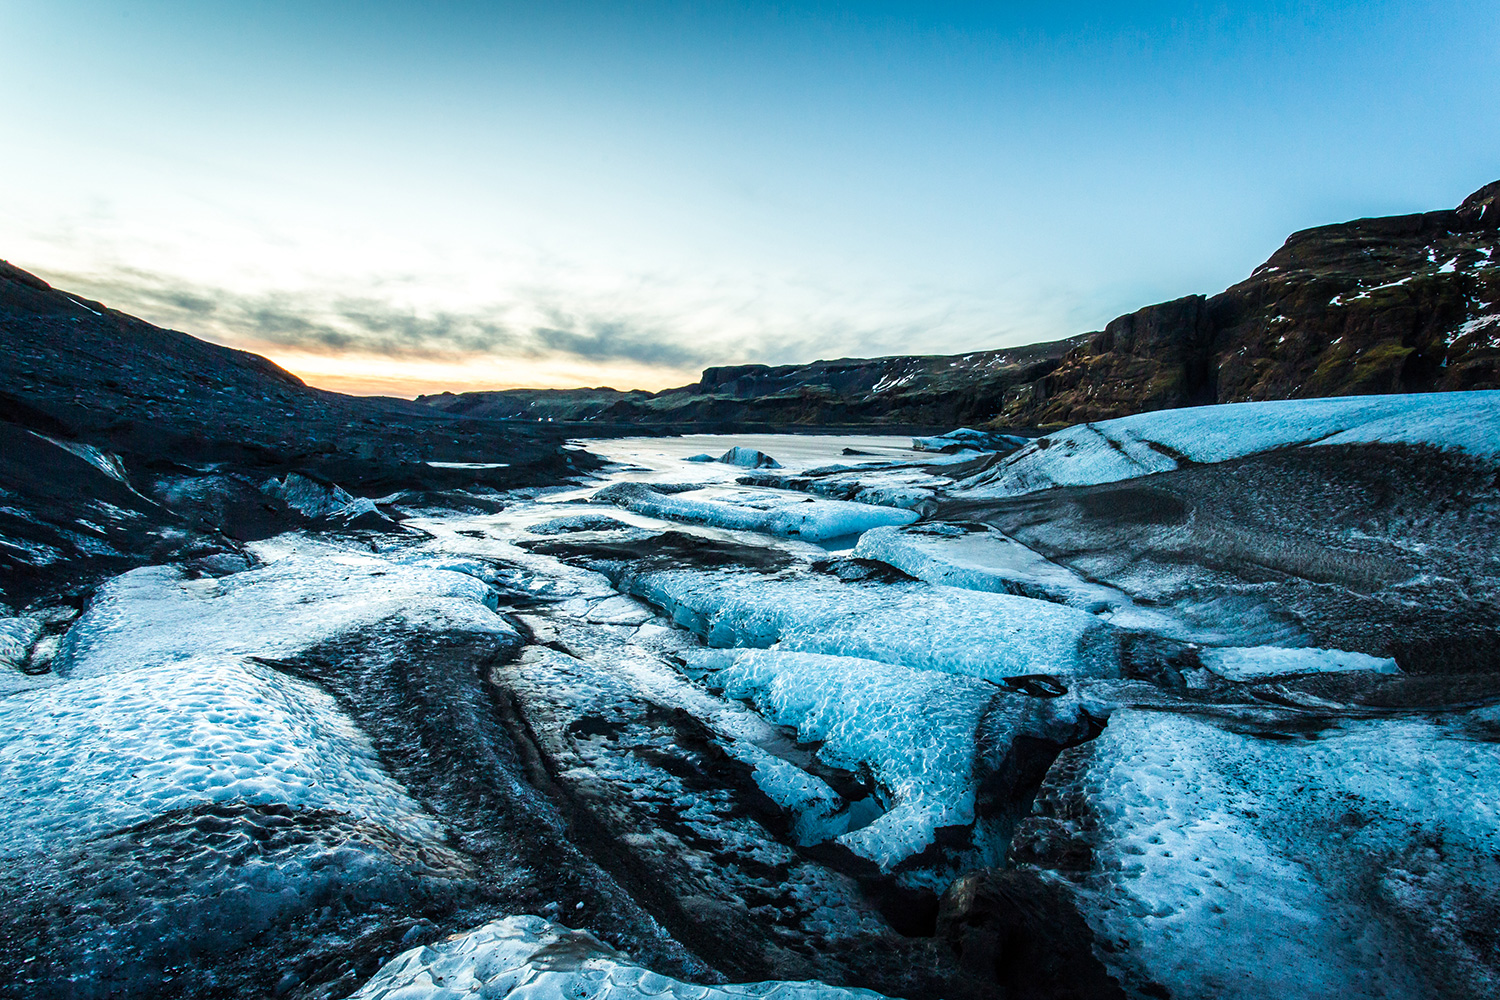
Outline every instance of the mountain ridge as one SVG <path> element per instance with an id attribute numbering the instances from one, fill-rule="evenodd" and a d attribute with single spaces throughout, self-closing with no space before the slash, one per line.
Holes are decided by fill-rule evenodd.
<path id="1" fill-rule="evenodd" d="M 819 426 L 976 425 L 1002 429 L 1044 429 L 1186 405 L 1331 395 L 1500 387 L 1500 180 L 1475 191 L 1455 209 L 1355 220 L 1297 231 L 1247 278 L 1214 296 L 1192 295 L 1143 307 L 1112 320 L 1104 329 L 1049 343 L 963 354 L 827 360 L 800 365 L 738 365 L 707 368 L 697 383 L 653 393 L 607 389 L 547 390 L 516 389 L 421 396 L 417 401 L 450 412 L 518 419 L 577 421 L 704 429 L 753 424 L 794 429 Z"/>

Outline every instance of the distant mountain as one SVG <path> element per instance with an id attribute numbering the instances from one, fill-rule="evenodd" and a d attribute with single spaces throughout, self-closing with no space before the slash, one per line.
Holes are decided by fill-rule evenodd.
<path id="1" fill-rule="evenodd" d="M 1500 387 L 1500 184 L 1499 180 L 1468 197 L 1458 209 L 1348 222 L 1297 232 L 1246 280 L 1213 297 L 1196 295 L 1144 308 L 1111 321 L 1104 330 L 1052 343 L 962 355 L 846 359 L 776 367 L 749 365 L 707 369 L 698 383 L 656 393 L 607 389 L 494 391 L 424 396 L 418 401 L 448 412 L 499 417 L 689 427 L 886 425 L 1052 427 L 1186 405 L 1266 399 Z"/>
<path id="2" fill-rule="evenodd" d="M 943 428 L 989 420 L 996 414 L 995 401 L 1023 391 L 1056 367 L 1082 337 L 1058 342 L 956 356 L 909 356 L 873 359 L 844 359 L 785 366 L 745 365 L 706 368 L 699 383 L 655 393 L 604 388 L 568 390 L 514 390 L 421 396 L 417 401 L 451 413 L 508 418 L 664 425 L 730 426 L 748 424 L 830 426 L 886 424 Z"/>

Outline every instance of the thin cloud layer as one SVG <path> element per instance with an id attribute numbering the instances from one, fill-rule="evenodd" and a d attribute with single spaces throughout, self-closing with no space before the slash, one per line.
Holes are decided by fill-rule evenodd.
<path id="1" fill-rule="evenodd" d="M 131 269 L 108 274 L 56 274 L 58 283 L 150 321 L 233 346 L 260 349 L 275 347 L 306 354 L 383 356 L 395 360 L 456 360 L 481 355 L 530 360 L 546 359 L 628 363 L 646 367 L 690 369 L 725 360 L 711 345 L 692 347 L 668 329 L 628 319 L 571 314 L 554 307 L 505 307 L 426 314 L 374 298 L 324 297 L 306 293 L 245 294 L 187 285 L 164 276 Z M 541 315 L 545 321 L 528 323 L 514 317 L 523 310 Z"/>

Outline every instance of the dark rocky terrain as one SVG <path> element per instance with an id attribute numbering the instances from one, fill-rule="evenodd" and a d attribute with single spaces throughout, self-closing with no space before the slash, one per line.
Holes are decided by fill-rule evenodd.
<path id="1" fill-rule="evenodd" d="M 1297 232 L 1246 280 L 1212 297 L 1196 295 L 1147 307 L 1111 321 L 1104 330 L 1048 344 L 946 357 L 924 356 L 837 360 L 775 367 L 748 365 L 706 369 L 699 383 L 656 393 L 605 389 L 477 392 L 422 397 L 420 401 L 449 413 L 721 429 L 753 427 L 984 425 L 1003 428 L 1052 427 L 1178 406 L 1250 400 L 1500 387 L 1500 303 L 1500 181 L 1473 193 L 1458 209 L 1395 217 L 1364 219 Z"/>
<path id="2" fill-rule="evenodd" d="M 417 400 L 446 412 L 524 420 L 584 421 L 603 425 L 630 424 L 710 430 L 795 427 L 853 427 L 879 425 L 896 430 L 947 430 L 959 425 L 987 422 L 993 415 L 994 401 L 1034 383 L 1055 368 L 1080 338 L 1045 344 L 957 356 L 928 356 L 820 361 L 805 365 L 740 365 L 706 368 L 699 383 L 656 393 L 599 388 L 570 390 L 511 390 L 423 396 Z"/>
<path id="3" fill-rule="evenodd" d="M 0 580 L 4 580 L 2 601 L 24 604 L 43 592 L 146 561 L 233 551 L 239 543 L 324 519 L 382 518 L 378 509 L 349 507 L 355 497 L 379 498 L 402 491 L 421 493 L 477 486 L 496 488 L 556 480 L 586 458 L 561 447 L 561 436 L 546 429 L 448 414 L 398 399 L 348 396 L 312 388 L 264 358 L 164 329 L 58 289 L 8 263 L 0 264 L 0 497 Z M 497 468 L 439 468 L 428 462 L 487 464 Z M 267 487 L 291 474 L 298 492 Z"/>

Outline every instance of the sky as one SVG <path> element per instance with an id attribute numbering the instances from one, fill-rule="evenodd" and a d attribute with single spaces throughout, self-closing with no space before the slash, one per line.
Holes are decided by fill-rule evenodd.
<path id="1" fill-rule="evenodd" d="M 990 349 L 1073 336 L 1150 302 L 1220 290 L 1245 277 L 1295 230 L 1346 219 L 1450 207 L 1500 174 L 1500 5 L 1491 2 L 1113 3 L 548 3 L 0 0 L 0 258 L 155 323 L 266 355 L 316 386 L 395 395 L 520 386 L 658 388 L 692 382 L 706 365 Z"/>

